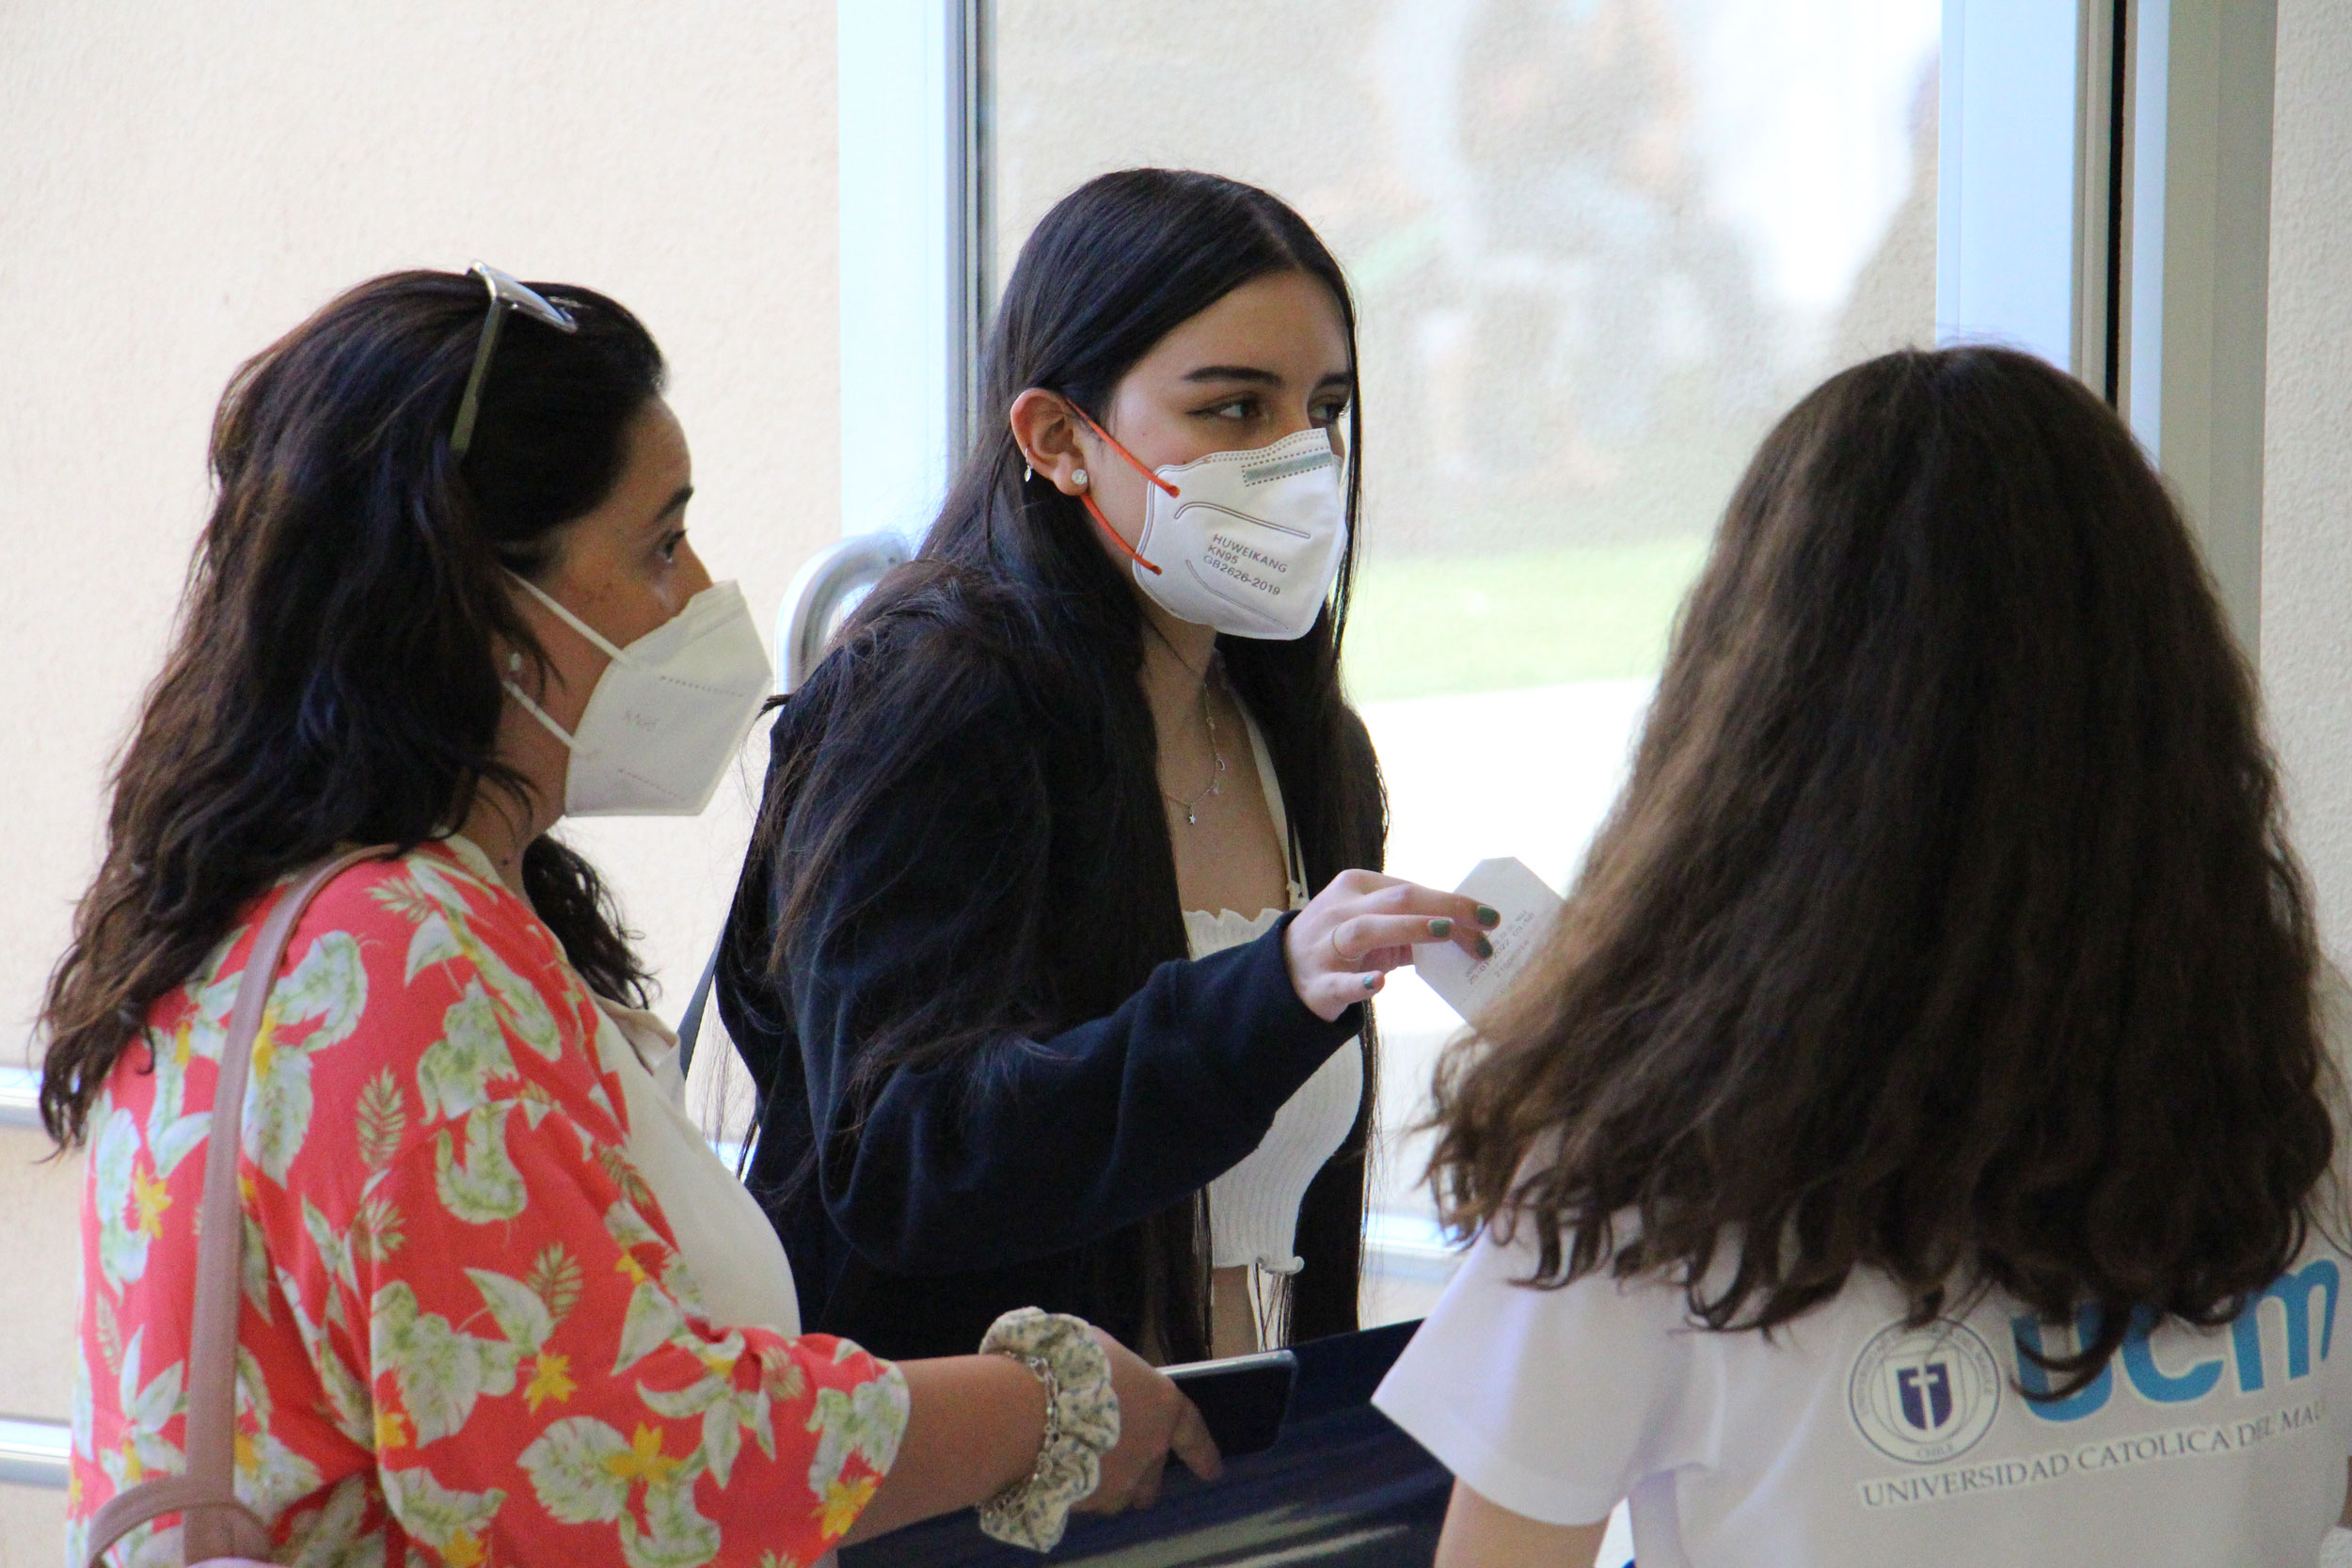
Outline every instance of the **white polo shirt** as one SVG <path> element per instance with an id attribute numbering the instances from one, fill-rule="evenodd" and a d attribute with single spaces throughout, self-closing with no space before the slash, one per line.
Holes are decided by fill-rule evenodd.
<path id="1" fill-rule="evenodd" d="M 1961 1318 L 1908 1329 L 1899 1294 L 1882 1275 L 1857 1276 L 1838 1297 L 1766 1337 L 1693 1328 L 1677 1288 L 1588 1277 L 1557 1291 L 1522 1288 L 1535 1256 L 1525 1240 L 1505 1248 L 1482 1238 L 1374 1402 L 1482 1496 L 1524 1516 L 1557 1524 L 1595 1524 L 1628 1497 L 1640 1568 L 1793 1568 L 2184 1564 L 2310 1568 L 2344 1501 L 2352 1430 L 2352 1348 L 2336 1354 L 2352 1260 L 2320 1241 L 2233 1325 L 2199 1332 L 2172 1323 L 2133 1337 L 2094 1383 L 2067 1400 L 2039 1403 L 2024 1396 L 2051 1383 L 2020 1351 L 2071 1352 L 2072 1329 L 2040 1324 L 2013 1304 L 1989 1298 Z"/>

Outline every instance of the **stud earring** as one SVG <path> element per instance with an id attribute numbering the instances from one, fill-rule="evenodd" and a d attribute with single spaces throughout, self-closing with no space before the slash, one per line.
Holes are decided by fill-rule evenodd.
<path id="1" fill-rule="evenodd" d="M 1083 468 L 1074 469 L 1073 476 L 1073 483 L 1082 488 L 1086 487 L 1089 483 L 1089 477 L 1087 470 Z"/>

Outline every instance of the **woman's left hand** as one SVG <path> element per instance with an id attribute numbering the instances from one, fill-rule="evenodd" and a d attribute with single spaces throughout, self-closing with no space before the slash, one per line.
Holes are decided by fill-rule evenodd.
<path id="1" fill-rule="evenodd" d="M 1120 1443 L 1103 1458 L 1097 1490 L 1074 1508 L 1077 1513 L 1106 1513 L 1152 1506 L 1157 1499 L 1167 1459 L 1171 1451 L 1202 1480 L 1214 1480 L 1222 1470 L 1221 1457 L 1197 1408 L 1173 1382 L 1101 1328 L 1092 1332 L 1108 1357 L 1120 1411 Z"/>

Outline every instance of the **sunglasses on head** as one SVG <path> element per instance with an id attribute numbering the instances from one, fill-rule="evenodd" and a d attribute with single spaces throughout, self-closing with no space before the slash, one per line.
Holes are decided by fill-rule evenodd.
<path id="1" fill-rule="evenodd" d="M 510 275 L 475 261 L 468 272 L 482 278 L 488 288 L 490 301 L 470 371 L 461 400 L 450 439 L 453 456 L 461 462 L 469 449 L 478 414 L 481 393 L 507 310 L 516 310 L 564 333 L 577 332 L 577 324 L 570 314 Z"/>

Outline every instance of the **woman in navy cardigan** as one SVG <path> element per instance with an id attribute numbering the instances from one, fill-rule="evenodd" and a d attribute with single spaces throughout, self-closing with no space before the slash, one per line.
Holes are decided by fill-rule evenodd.
<path id="1" fill-rule="evenodd" d="M 1356 446 L 1354 314 L 1338 264 L 1302 219 L 1265 192 L 1203 174 L 1138 169 L 1096 180 L 1057 205 L 1027 242 L 995 321 L 986 402 L 1009 417 L 978 442 L 916 560 L 879 587 L 777 722 L 763 809 L 718 969 L 720 1007 L 759 1090 L 759 1135 L 750 1176 L 793 1259 L 804 1323 L 898 1357 L 968 1349 L 999 1312 L 1027 1304 L 1079 1314 L 1164 1362 L 1251 1346 L 1354 1329 L 1375 1061 L 1366 1001 L 1420 942 L 1484 945 L 1478 905 L 1380 876 L 1386 809 L 1369 737 L 1339 690 L 1339 650 L 1354 556 L 1355 466 L 1344 467 L 1345 541 L 1311 628 L 1292 640 L 1231 635 L 1174 615 L 1134 565 L 1152 470 L 1289 441 L 1343 454 Z M 1210 1184 L 1303 1138 L 1311 1153 L 1257 1259 L 1284 1279 L 1213 1265 L 1233 1214 L 1210 1212 Z"/>

